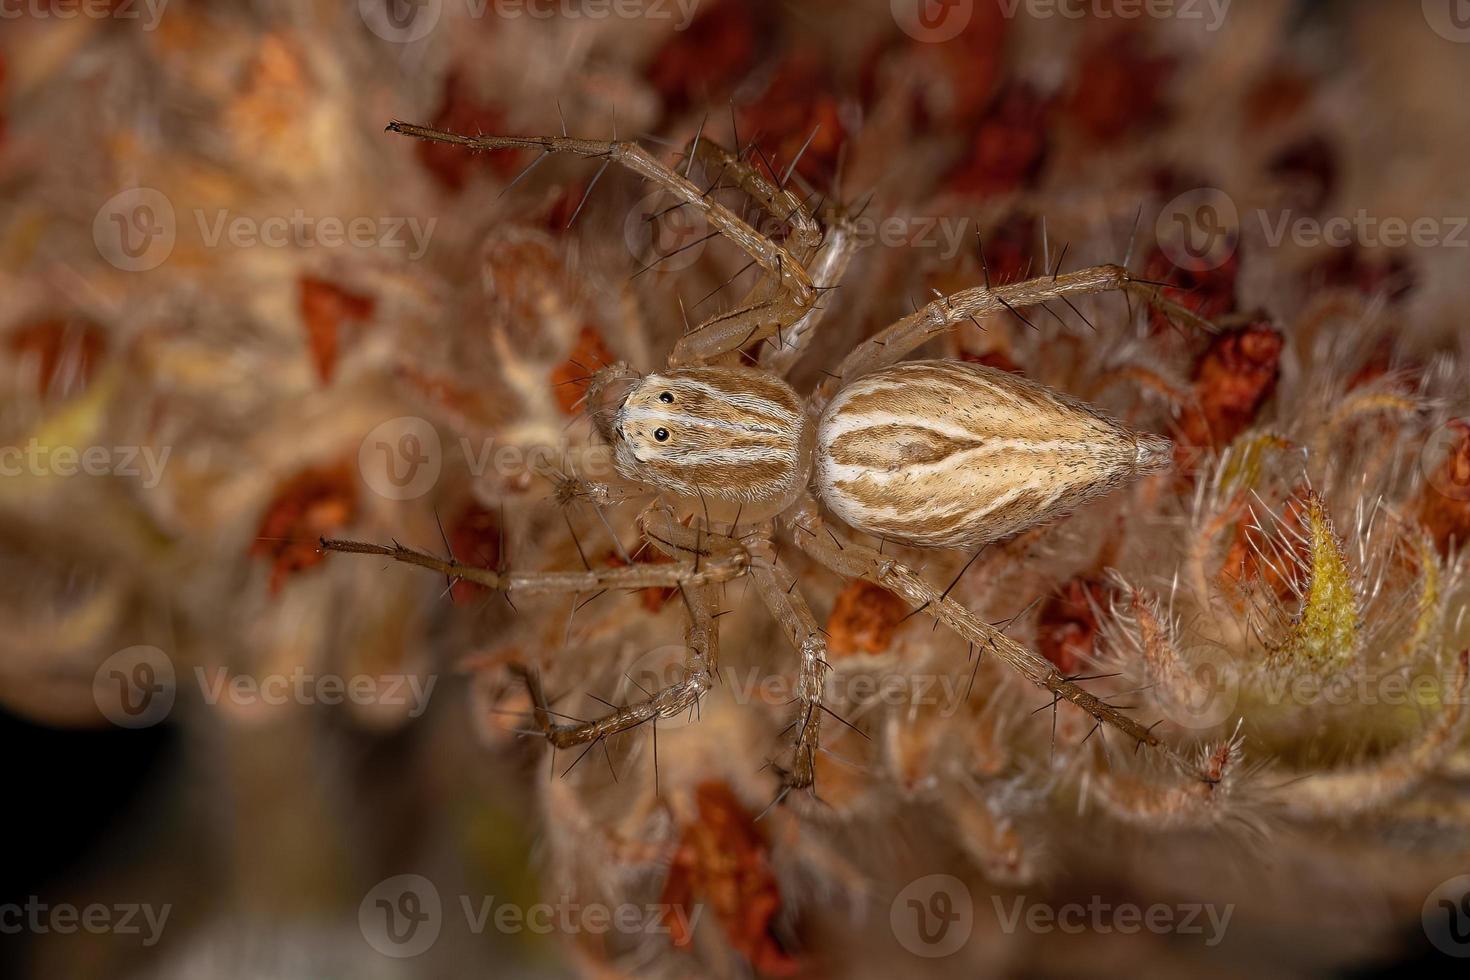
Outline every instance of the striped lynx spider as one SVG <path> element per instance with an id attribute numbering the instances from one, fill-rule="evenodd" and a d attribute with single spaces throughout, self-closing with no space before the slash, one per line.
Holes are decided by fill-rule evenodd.
<path id="1" fill-rule="evenodd" d="M 663 506 L 651 506 L 641 517 L 641 534 L 671 562 L 543 573 L 474 568 L 402 546 L 328 539 L 326 550 L 384 556 L 512 594 L 589 593 L 607 589 L 678 588 L 687 614 L 687 653 L 682 681 L 586 723 L 556 721 L 534 673 L 526 671 L 537 726 L 558 749 L 590 743 L 691 710 L 717 677 L 716 587 L 746 575 L 800 655 L 794 754 L 781 791 L 812 786 L 823 709 L 824 634 L 776 546 L 778 533 L 838 576 L 864 579 L 891 591 L 1040 686 L 1143 744 L 1159 745 L 1152 732 L 1061 674 L 1050 662 L 1008 637 L 888 554 L 853 539 L 852 531 L 918 548 L 973 549 L 1051 520 L 1141 475 L 1166 470 L 1172 453 L 1168 440 L 1141 433 L 1037 382 L 977 364 L 947 360 L 904 360 L 916 347 L 975 317 L 1081 295 L 1124 289 L 1158 300 L 1157 292 L 1119 266 L 1108 265 L 946 295 L 863 341 L 804 399 L 783 378 L 812 343 L 821 319 L 814 279 L 839 280 L 856 245 L 839 211 L 824 228 L 803 201 L 724 148 L 697 135 L 689 156 L 729 179 L 759 207 L 791 229 L 782 242 L 768 237 L 635 142 L 548 137 L 467 136 L 394 122 L 391 132 L 476 150 L 519 148 L 573 154 L 617 163 L 666 189 L 747 254 L 763 273 L 761 283 L 736 308 L 706 320 L 682 335 L 660 372 L 640 375 L 621 363 L 597 370 L 588 388 L 588 404 L 621 478 L 656 491 Z M 610 502 L 618 489 L 571 479 L 558 495 Z M 741 348 L 771 338 L 754 367 L 738 366 Z M 703 507 L 688 526 L 674 516 L 672 502 Z M 730 515 L 719 533 L 710 518 L 711 504 Z"/>

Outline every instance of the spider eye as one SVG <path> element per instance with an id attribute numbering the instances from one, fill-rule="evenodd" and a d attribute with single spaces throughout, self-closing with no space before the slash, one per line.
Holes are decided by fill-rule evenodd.
<path id="1" fill-rule="evenodd" d="M 666 428 L 657 428 L 654 433 L 654 438 L 660 442 L 664 442 L 668 440 L 670 434 Z"/>
<path id="2" fill-rule="evenodd" d="M 675 399 L 672 393 L 665 391 L 659 395 L 659 400 L 664 403 L 673 403 Z"/>

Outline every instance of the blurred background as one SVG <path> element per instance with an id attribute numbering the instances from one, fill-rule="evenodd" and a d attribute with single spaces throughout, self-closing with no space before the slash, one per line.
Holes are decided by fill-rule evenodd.
<path id="1" fill-rule="evenodd" d="M 1460 0 L 1053 0 L 251 0 L 0 0 L 0 723 L 12 776 L 0 912 L 0 968 L 11 977 L 863 976 L 1368 975 L 1408 963 L 1453 967 L 1470 947 L 1470 760 L 1453 666 L 1467 639 L 1461 546 L 1470 528 L 1465 309 L 1470 301 L 1470 6 Z M 383 130 L 395 118 L 465 132 L 636 138 L 670 164 L 699 133 L 858 227 L 860 251 L 794 381 L 805 392 L 855 343 L 942 292 L 1116 261 L 1161 284 L 1163 307 L 1106 297 L 974 324 L 930 351 L 1026 373 L 1177 441 L 1180 469 L 988 554 L 952 593 L 1073 674 L 1097 676 L 1213 777 L 1195 780 L 1146 759 L 986 661 L 882 591 L 798 565 L 843 681 L 817 795 L 772 809 L 796 658 L 739 582 L 730 587 L 721 629 L 731 680 L 692 718 L 567 757 L 532 736 L 513 665 L 540 666 L 561 711 L 584 718 L 670 677 L 682 655 L 681 609 L 663 591 L 510 602 L 469 583 L 316 549 L 320 535 L 403 542 L 491 567 L 566 568 L 637 561 L 636 506 L 562 508 L 551 497 L 558 474 L 607 475 L 580 406 L 590 366 L 617 359 L 653 369 L 690 321 L 734 304 L 755 280 L 738 253 L 633 175 L 586 160 L 420 144 Z M 1240 678 L 1315 676 L 1348 660 L 1450 678 L 1417 701 L 1282 705 Z M 1239 671 L 1204 704 L 1169 699 L 1171 671 L 1197 682 L 1206 642 Z M 907 554 L 935 583 L 951 581 L 967 556 Z M 696 167 L 692 177 L 738 209 L 741 196 Z"/>

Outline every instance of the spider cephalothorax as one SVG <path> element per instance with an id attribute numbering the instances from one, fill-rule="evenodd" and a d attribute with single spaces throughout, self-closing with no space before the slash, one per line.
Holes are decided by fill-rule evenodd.
<path id="1" fill-rule="evenodd" d="M 659 372 L 641 375 L 620 364 L 596 372 L 588 389 L 588 410 L 613 450 L 617 472 L 660 496 L 641 518 L 641 535 L 667 562 L 537 573 L 472 568 L 406 547 L 326 541 L 329 550 L 388 556 L 509 593 L 599 593 L 611 589 L 678 588 L 688 620 L 683 679 L 594 720 L 557 722 L 533 671 L 527 673 L 536 723 L 555 747 L 590 743 L 692 710 L 717 677 L 719 585 L 745 575 L 798 653 L 796 741 L 792 766 L 781 769 L 787 787 L 812 785 L 821 720 L 824 672 L 829 670 L 825 636 L 779 550 L 791 544 L 836 574 L 873 582 L 925 612 L 1038 685 L 1145 745 L 1162 745 L 1154 733 L 1085 689 L 881 549 L 856 540 L 847 530 L 917 546 L 969 548 L 1043 523 L 1136 477 L 1168 467 L 1169 443 L 1137 432 L 1036 382 L 974 364 L 903 360 L 922 344 L 976 317 L 1108 290 L 1136 291 L 1152 302 L 1167 302 L 1119 266 L 1103 266 L 944 296 L 857 345 L 803 400 L 784 378 L 819 334 L 822 313 L 813 277 L 835 286 L 857 248 L 857 235 L 837 207 L 824 210 L 825 228 L 798 197 L 707 138 L 696 139 L 689 153 L 722 179 L 728 179 L 789 230 L 781 242 L 761 234 L 713 196 L 633 143 L 549 137 L 470 137 L 396 123 L 389 130 L 473 149 L 533 148 L 612 160 L 661 185 L 747 254 L 764 278 L 745 303 L 686 331 Z M 611 488 L 568 480 L 558 499 L 612 499 Z M 664 500 L 700 498 L 688 524 Z M 759 349 L 754 368 L 725 366 L 730 358 Z M 729 507 L 718 528 L 711 502 Z"/>
<path id="2" fill-rule="evenodd" d="M 615 465 L 623 476 L 690 497 L 702 496 L 746 502 L 789 503 L 801 489 L 808 473 L 807 430 L 800 400 L 791 387 L 772 373 L 750 369 L 709 367 L 676 369 L 648 376 L 631 388 L 613 416 Z"/>

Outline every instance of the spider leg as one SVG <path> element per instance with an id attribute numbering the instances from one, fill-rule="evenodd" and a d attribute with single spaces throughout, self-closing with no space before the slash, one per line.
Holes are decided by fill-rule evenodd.
<path id="1" fill-rule="evenodd" d="M 825 243 L 810 264 L 810 274 L 817 288 L 832 288 L 840 284 L 853 257 L 861 246 L 856 228 L 843 214 L 829 222 Z M 824 317 L 828 304 L 820 302 L 792 325 L 777 330 L 774 341 L 762 348 L 759 361 L 761 367 L 783 376 L 789 373 L 808 348 Z"/>
<path id="2" fill-rule="evenodd" d="M 726 176 L 758 205 L 779 222 L 791 228 L 791 236 L 802 250 L 814 249 L 821 244 L 823 236 L 821 227 L 806 204 L 792 191 L 774 186 L 761 171 L 719 144 L 706 138 L 699 138 L 693 151 L 696 160 L 703 165 L 708 175 L 721 179 Z"/>
<path id="3" fill-rule="evenodd" d="M 685 334 L 670 355 L 670 367 L 711 360 L 754 341 L 778 337 L 775 348 L 763 348 L 763 354 L 787 347 L 787 331 L 818 316 L 814 295 L 811 302 L 797 305 L 779 280 L 762 279 L 731 311 L 711 316 Z M 825 232 L 803 200 L 790 190 L 773 185 L 764 173 L 724 147 L 708 139 L 697 139 L 691 152 L 713 178 L 715 188 L 727 177 L 764 211 L 789 230 L 790 255 L 806 269 L 824 246 Z M 839 278 L 851 253 L 852 234 L 843 236 L 843 249 L 827 253 L 837 257 L 835 267 L 829 260 L 821 275 L 832 279 Z M 788 352 L 799 357 L 799 349 Z"/>
<path id="4" fill-rule="evenodd" d="M 824 676 L 823 672 L 828 669 L 826 640 L 808 604 L 796 585 L 795 578 L 783 561 L 774 558 L 771 566 L 760 565 L 752 568 L 750 575 L 760 597 L 801 655 L 796 699 L 800 713 L 796 723 L 799 727 L 792 768 L 784 776 L 785 784 L 793 788 L 811 787 L 815 777 L 815 757 L 819 742 Z"/>
<path id="5" fill-rule="evenodd" d="M 714 603 L 714 584 L 680 589 L 689 617 L 686 633 L 686 654 L 683 679 L 656 692 L 649 697 L 618 708 L 603 717 L 582 723 L 558 723 L 554 721 L 537 672 L 521 667 L 530 694 L 536 723 L 555 748 L 562 749 L 600 741 L 657 719 L 674 717 L 690 710 L 711 687 L 718 660 L 718 630 L 711 610 Z"/>
<path id="6" fill-rule="evenodd" d="M 876 334 L 853 350 L 841 363 L 833 378 L 829 378 L 818 390 L 814 404 L 825 404 L 839 387 L 871 372 L 896 363 L 922 344 L 977 316 L 1017 310 L 1059 299 L 1070 301 L 1070 297 L 1121 290 L 1142 295 L 1154 303 L 1163 302 L 1158 285 L 1137 280 L 1123 266 L 1103 265 L 1068 273 L 1034 278 L 1005 285 L 980 286 L 941 297 Z"/>
<path id="7" fill-rule="evenodd" d="M 395 543 L 389 545 L 343 540 L 323 539 L 320 547 L 325 551 L 380 556 L 427 569 L 454 579 L 472 582 L 494 590 L 528 595 L 591 592 L 603 589 L 636 589 L 652 587 L 700 587 L 733 579 L 744 573 L 749 559 L 743 551 L 729 550 L 700 560 L 684 560 L 669 564 L 638 564 L 628 567 L 590 569 L 577 571 L 521 572 L 480 568 L 462 564 L 454 559 L 445 559 Z"/>
<path id="8" fill-rule="evenodd" d="M 669 358 L 670 367 L 708 361 L 757 340 L 779 337 L 775 350 L 786 347 L 785 331 L 818 317 L 815 294 L 800 304 L 783 282 L 766 280 L 759 284 L 731 311 L 710 317 L 682 337 Z M 691 152 L 718 183 L 727 177 L 769 215 L 790 229 L 791 255 L 806 270 L 828 236 L 804 201 L 790 190 L 773 185 L 763 172 L 717 143 L 699 138 Z M 827 279 L 839 279 L 854 249 L 851 231 L 846 229 L 839 248 L 828 247 L 828 255 L 820 274 Z M 799 354 L 800 348 L 790 351 L 792 363 Z M 813 273 L 806 272 L 809 285 Z"/>
<path id="9" fill-rule="evenodd" d="M 669 193 L 702 214 L 714 229 L 746 252 L 776 285 L 778 298 L 711 319 L 681 339 L 670 359 L 671 367 L 697 363 L 725 354 L 750 340 L 771 334 L 779 323 L 794 322 L 815 304 L 817 294 L 802 262 L 780 244 L 755 229 L 684 176 L 659 161 L 635 142 L 579 139 L 548 136 L 470 136 L 394 121 L 387 130 L 429 141 L 461 146 L 469 150 L 528 148 L 610 160 L 665 188 Z M 779 206 L 783 192 L 773 190 L 772 204 Z"/>
<path id="10" fill-rule="evenodd" d="M 807 497 L 790 512 L 798 530 L 794 537 L 799 547 L 829 569 L 847 578 L 860 578 L 883 587 L 905 599 L 984 651 L 988 650 L 1012 669 L 1037 685 L 1073 703 L 1101 722 L 1122 732 L 1139 744 L 1155 747 L 1172 757 L 1174 753 L 1148 728 L 1133 720 L 1114 706 L 1067 679 L 1054 665 L 972 613 L 968 608 L 937 590 L 910 568 L 876 550 L 838 537 L 830 528 L 824 528 L 814 501 Z"/>

